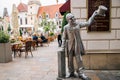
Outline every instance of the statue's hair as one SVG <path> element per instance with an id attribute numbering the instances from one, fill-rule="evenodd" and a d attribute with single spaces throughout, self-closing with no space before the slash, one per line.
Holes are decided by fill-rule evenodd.
<path id="1" fill-rule="evenodd" d="M 72 13 L 68 13 L 66 16 L 66 20 L 67 20 L 74 16 Z"/>

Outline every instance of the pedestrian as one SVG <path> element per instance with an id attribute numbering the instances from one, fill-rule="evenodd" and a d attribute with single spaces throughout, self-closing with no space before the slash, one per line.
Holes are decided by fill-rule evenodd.
<path id="1" fill-rule="evenodd" d="M 84 68 L 82 59 L 82 55 L 86 54 L 85 53 L 84 47 L 82 42 L 80 32 L 80 28 L 87 27 L 91 25 L 94 21 L 95 16 L 98 15 L 97 11 L 94 11 L 94 12 L 91 17 L 90 17 L 88 21 L 84 22 L 77 22 L 73 14 L 72 13 L 68 13 L 66 16 L 66 21 L 67 19 L 68 24 L 64 26 L 63 37 L 63 45 L 62 45 L 64 50 L 67 50 L 68 64 L 69 76 L 67 77 L 75 77 L 75 72 L 73 58 L 74 56 L 77 64 L 77 69 L 76 71 L 78 75 L 78 77 L 83 79 L 84 80 L 89 80 L 90 78 L 84 74 Z"/>
<path id="2" fill-rule="evenodd" d="M 41 43 L 40 41 L 41 45 L 42 47 L 43 45 L 43 43 L 47 43 L 48 41 L 48 40 L 42 33 L 40 37 L 41 39 Z"/>
<path id="3" fill-rule="evenodd" d="M 32 37 L 32 39 L 36 42 L 37 48 L 38 46 L 38 37 L 36 33 L 34 33 Z"/>
<path id="4" fill-rule="evenodd" d="M 58 33 L 58 34 L 57 38 L 59 47 L 61 47 L 62 43 L 61 33 Z"/>

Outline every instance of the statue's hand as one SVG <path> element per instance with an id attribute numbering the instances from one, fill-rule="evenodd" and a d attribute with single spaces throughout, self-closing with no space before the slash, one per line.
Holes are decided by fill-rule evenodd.
<path id="1" fill-rule="evenodd" d="M 93 14 L 96 16 L 99 15 L 97 10 L 95 10 Z"/>

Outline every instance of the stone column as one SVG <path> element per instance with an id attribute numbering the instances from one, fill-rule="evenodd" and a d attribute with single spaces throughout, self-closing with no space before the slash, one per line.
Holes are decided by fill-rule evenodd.
<path id="1" fill-rule="evenodd" d="M 58 51 L 58 75 L 57 80 L 62 80 L 62 78 L 65 78 L 66 74 L 66 67 L 65 56 L 65 52 L 63 51 Z"/>

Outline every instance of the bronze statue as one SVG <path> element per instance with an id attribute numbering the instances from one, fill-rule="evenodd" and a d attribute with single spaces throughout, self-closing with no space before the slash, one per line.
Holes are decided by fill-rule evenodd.
<path id="1" fill-rule="evenodd" d="M 72 13 L 68 13 L 66 16 L 66 20 L 68 21 L 68 24 L 64 26 L 63 39 L 63 50 L 64 48 L 67 52 L 68 62 L 68 67 L 69 73 L 70 73 L 68 77 L 75 77 L 74 71 L 75 72 L 74 68 L 73 57 L 75 57 L 77 65 L 78 66 L 76 71 L 78 75 L 78 77 L 83 79 L 84 80 L 89 80 L 90 78 L 84 74 L 84 68 L 82 59 L 82 55 L 85 55 L 85 52 L 83 44 L 81 39 L 80 32 L 80 28 L 87 27 L 91 25 L 94 21 L 95 16 L 97 15 L 101 15 L 101 12 L 99 12 L 103 10 L 99 10 L 99 9 L 95 11 L 94 12 L 87 22 L 77 22 L 73 14 Z M 104 10 L 102 13 L 103 15 Z"/>

